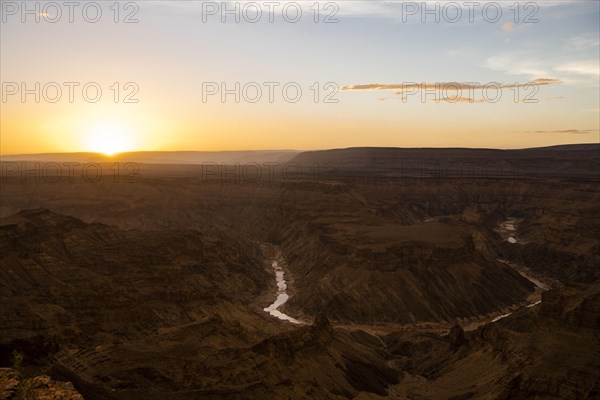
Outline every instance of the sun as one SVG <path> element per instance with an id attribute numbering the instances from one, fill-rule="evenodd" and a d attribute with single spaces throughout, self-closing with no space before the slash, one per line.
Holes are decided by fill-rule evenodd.
<path id="1" fill-rule="evenodd" d="M 87 130 L 85 138 L 85 145 L 88 151 L 100 153 L 110 156 L 123 152 L 134 150 L 134 138 L 132 130 L 126 124 L 114 123 L 99 123 L 93 125 Z"/>

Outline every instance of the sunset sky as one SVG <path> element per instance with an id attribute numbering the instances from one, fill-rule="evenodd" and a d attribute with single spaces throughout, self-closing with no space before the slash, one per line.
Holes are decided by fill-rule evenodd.
<path id="1" fill-rule="evenodd" d="M 440 7 L 440 21 L 423 13 L 422 3 L 340 1 L 319 3 L 319 22 L 315 22 L 314 1 L 294 3 L 287 8 L 287 22 L 282 16 L 285 1 L 274 7 L 274 21 L 270 23 L 267 3 L 255 2 L 262 12 L 259 22 L 251 23 L 255 9 L 239 2 L 240 21 L 221 12 L 222 3 L 159 1 L 120 2 L 118 17 L 112 1 L 99 1 L 102 17 L 94 24 L 95 9 L 83 2 L 73 12 L 74 22 L 69 22 L 69 9 L 61 2 L 56 2 L 62 10 L 45 2 L 30 2 L 32 14 L 22 15 L 21 3 L 2 0 L 1 47 L 0 67 L 2 86 L 0 153 L 4 154 L 89 151 L 173 150 L 316 149 L 361 146 L 436 147 L 487 147 L 512 148 L 599 142 L 600 97 L 599 35 L 600 1 L 549 1 L 518 4 L 518 19 L 513 1 L 502 2 L 502 17 L 494 23 L 495 9 L 490 6 L 484 16 L 483 3 L 474 9 L 472 22 L 465 2 L 456 2 L 464 15 L 456 22 L 448 21 L 457 13 L 444 2 L 428 2 L 429 8 Z M 221 94 L 207 95 L 207 89 L 234 88 L 237 82 L 248 91 L 237 103 L 232 93 L 222 101 Z M 83 98 L 82 87 L 90 82 L 102 89 L 102 97 L 94 103 Z M 281 87 L 291 82 L 303 91 L 298 103 L 285 100 Z M 495 82 L 501 87 L 501 99 L 492 103 L 498 89 L 489 89 L 485 98 L 483 86 Z M 22 83 L 33 92 L 40 82 L 39 103 L 34 92 L 22 98 Z M 294 24 L 295 4 L 302 4 L 302 17 Z M 137 103 L 124 103 L 125 97 L 137 90 Z M 262 99 L 252 103 L 257 85 L 262 91 Z M 332 12 L 337 22 L 324 23 L 323 19 Z M 273 102 L 269 101 L 269 88 L 263 82 L 272 82 Z M 323 101 L 331 91 L 337 104 Z M 73 102 L 65 82 L 73 82 Z M 62 97 L 53 103 L 57 87 L 62 89 Z M 122 23 L 129 14 L 139 22 Z M 288 84 L 290 99 L 296 90 Z M 319 102 L 313 97 L 318 86 Z M 431 93 L 422 93 L 423 84 Z M 118 86 L 119 99 L 113 99 Z M 95 96 L 93 86 L 87 93 Z"/>

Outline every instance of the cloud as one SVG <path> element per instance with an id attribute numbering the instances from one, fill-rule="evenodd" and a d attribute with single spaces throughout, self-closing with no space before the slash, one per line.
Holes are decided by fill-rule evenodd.
<path id="1" fill-rule="evenodd" d="M 394 90 L 410 91 L 423 90 L 433 90 L 456 91 L 495 88 L 501 89 L 523 87 L 552 85 L 561 83 L 561 80 L 552 78 L 536 78 L 529 82 L 523 83 L 518 83 L 504 84 L 496 82 L 485 83 L 473 82 L 427 82 L 417 83 L 413 82 L 399 83 L 378 83 L 362 84 L 346 85 L 341 87 L 340 90 L 345 91 L 371 91 Z"/>
<path id="2" fill-rule="evenodd" d="M 549 71 L 545 64 L 537 60 L 529 58 L 525 58 L 519 54 L 513 55 L 500 55 L 491 57 L 485 60 L 484 66 L 493 70 L 504 72 L 513 75 L 518 75 L 541 76 L 548 75 Z"/>
<path id="3" fill-rule="evenodd" d="M 529 131 L 525 131 L 521 133 L 540 133 L 544 134 L 553 133 L 562 133 L 562 134 L 566 133 L 571 134 L 590 134 L 600 132 L 597 130 L 583 130 L 573 129 L 570 129 L 566 130 L 547 130 Z"/>
<path id="4" fill-rule="evenodd" d="M 524 52 L 515 52 L 511 54 L 502 54 L 487 58 L 483 65 L 488 68 L 508 74 L 535 77 L 553 75 L 560 79 L 564 83 L 584 86 L 592 84 L 598 84 L 598 77 L 600 77 L 600 60 L 596 58 L 589 58 L 591 54 L 598 53 L 597 40 L 585 35 L 567 40 L 567 45 L 560 46 L 564 53 L 558 53 L 553 56 L 535 58 Z M 576 54 L 572 53 L 576 48 L 580 49 Z M 583 49 L 584 44 L 589 45 L 588 49 Z"/>
<path id="5" fill-rule="evenodd" d="M 561 64 L 554 68 L 556 71 L 575 74 L 591 76 L 595 77 L 600 76 L 600 64 L 598 60 L 580 60 Z"/>
<path id="6" fill-rule="evenodd" d="M 591 34 L 586 33 L 569 39 L 567 41 L 567 49 L 577 51 L 588 51 L 595 48 L 600 46 L 600 40 L 597 35 Z"/>
<path id="7" fill-rule="evenodd" d="M 300 2 L 289 0 L 280 0 L 276 6 L 277 10 L 291 3 L 299 4 L 308 13 L 312 13 L 314 3 L 318 3 L 321 10 L 326 6 L 328 11 L 332 11 L 331 4 L 335 6 L 337 16 L 378 18 L 405 22 L 420 23 L 425 10 L 439 9 L 441 11 L 448 3 L 461 10 L 462 16 L 459 22 L 468 23 L 472 6 L 474 10 L 473 15 L 476 20 L 483 21 L 483 9 L 488 3 L 501 8 L 504 15 L 512 14 L 513 2 L 499 2 L 495 0 L 481 0 L 471 5 L 467 5 L 468 2 L 459 2 L 448 0 L 423 0 L 419 1 L 399 0 L 384 0 L 380 1 L 368 0 L 351 0 L 335 2 L 328 0 L 316 0 L 308 2 Z M 215 2 L 214 0 L 184 1 L 156 0 L 149 3 L 148 7 L 160 7 L 169 11 L 197 14 L 201 12 L 204 3 L 215 3 L 221 8 L 227 7 L 231 9 L 237 4 L 241 7 L 248 3 L 256 2 L 265 13 L 268 9 L 267 1 L 243 0 L 239 1 L 227 0 Z M 536 3 L 536 7 L 543 8 L 551 8 L 572 5 L 572 0 L 546 0 Z M 429 21 L 434 21 L 431 15 Z"/>
<path id="8" fill-rule="evenodd" d="M 536 78 L 531 81 L 539 86 L 546 85 L 557 84 L 561 83 L 561 80 L 560 79 L 550 78 Z"/>
<path id="9" fill-rule="evenodd" d="M 487 101 L 484 99 L 477 99 L 469 97 L 457 96 L 454 97 L 446 97 L 439 99 L 439 101 L 434 100 L 430 102 L 432 102 L 439 103 L 437 102 L 456 103 L 483 103 Z"/>
<path id="10" fill-rule="evenodd" d="M 502 25 L 502 29 L 507 32 L 511 32 L 513 29 L 513 24 L 509 22 L 507 22 Z"/>
<path id="11" fill-rule="evenodd" d="M 495 82 L 482 84 L 474 82 L 438 82 L 434 83 L 430 82 L 416 83 L 378 83 L 347 85 L 340 88 L 341 91 L 394 91 L 394 95 L 399 97 L 404 103 L 411 96 L 421 92 L 421 99 L 430 103 L 438 103 L 442 102 L 449 103 L 482 103 L 490 101 L 487 94 L 489 89 L 499 91 L 504 89 L 523 88 L 530 88 L 533 86 L 544 86 L 562 83 L 560 80 L 551 78 L 538 78 L 526 83 L 518 83 L 504 84 Z M 480 90 L 483 98 L 479 99 L 475 98 L 475 90 Z M 425 99 L 430 95 L 435 95 L 434 99 Z M 385 98 L 379 98 L 381 102 Z M 467 92 L 465 97 L 462 93 Z"/>

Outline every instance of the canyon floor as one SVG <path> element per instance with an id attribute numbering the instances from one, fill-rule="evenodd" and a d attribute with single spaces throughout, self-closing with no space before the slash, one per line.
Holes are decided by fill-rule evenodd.
<path id="1" fill-rule="evenodd" d="M 0 395 L 13 400 L 44 389 L 68 390 L 72 398 L 104 399 L 600 399 L 600 145 L 581 145 L 527 150 L 411 149 L 362 148 L 272 155 L 263 163 L 222 165 L 217 161 L 174 164 L 141 163 L 124 155 L 116 160 L 95 159 L 58 175 L 47 176 L 43 165 L 62 165 L 60 159 L 2 160 L 0 215 L 0 368 Z M 89 177 L 89 164 L 102 173 Z"/>

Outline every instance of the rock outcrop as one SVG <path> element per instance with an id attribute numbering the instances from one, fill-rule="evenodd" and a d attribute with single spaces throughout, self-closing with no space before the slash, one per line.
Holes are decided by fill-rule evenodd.
<path id="1" fill-rule="evenodd" d="M 84 400 L 83 396 L 76 390 L 70 382 L 64 382 L 54 381 L 49 377 L 45 375 L 28 378 L 22 378 L 20 373 L 13 369 L 7 368 L 0 368 L 0 400 Z"/>
<path id="2" fill-rule="evenodd" d="M 449 332 L 449 339 L 452 345 L 456 347 L 462 345 L 465 339 L 464 331 L 461 325 L 457 324 L 456 324 L 454 325 L 453 325 Z"/>

